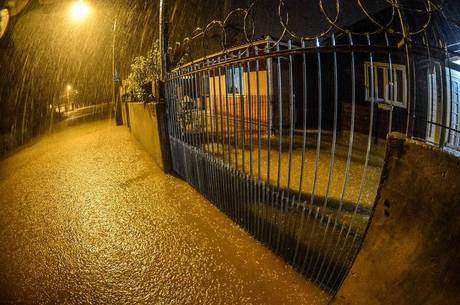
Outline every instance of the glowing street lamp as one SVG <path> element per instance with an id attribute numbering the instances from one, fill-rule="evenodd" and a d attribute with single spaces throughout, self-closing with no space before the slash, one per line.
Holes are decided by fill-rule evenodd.
<path id="1" fill-rule="evenodd" d="M 67 103 L 65 108 L 67 112 L 70 106 L 70 95 L 72 88 L 72 87 L 69 83 L 66 87 L 66 91 Z"/>
<path id="2" fill-rule="evenodd" d="M 70 12 L 71 16 L 75 21 L 80 22 L 81 22 L 87 19 L 90 14 L 91 10 L 90 6 L 85 2 L 81 0 L 72 5 Z"/>

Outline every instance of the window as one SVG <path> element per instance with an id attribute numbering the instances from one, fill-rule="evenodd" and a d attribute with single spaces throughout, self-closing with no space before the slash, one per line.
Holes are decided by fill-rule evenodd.
<path id="1" fill-rule="evenodd" d="M 244 71 L 242 67 L 232 67 L 227 69 L 226 74 L 226 87 L 227 93 L 236 94 L 243 94 L 244 92 L 244 86 L 243 88 L 244 80 Z"/>
<path id="2" fill-rule="evenodd" d="M 400 65 L 392 64 L 392 71 L 390 71 L 390 65 L 387 63 L 374 62 L 371 68 L 370 62 L 365 62 L 364 66 L 365 68 L 365 97 L 367 101 L 372 101 L 371 95 L 372 91 L 371 80 L 373 76 L 374 87 L 373 98 L 375 102 L 384 102 L 399 107 L 406 108 L 407 94 L 407 85 L 406 70 L 404 65 Z"/>

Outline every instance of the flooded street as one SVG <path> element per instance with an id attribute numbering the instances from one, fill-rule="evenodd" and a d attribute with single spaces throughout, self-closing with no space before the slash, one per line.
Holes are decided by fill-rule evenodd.
<path id="1" fill-rule="evenodd" d="M 186 183 L 174 177 L 164 175 L 124 127 L 115 127 L 113 123 L 99 122 L 72 128 L 44 138 L 0 162 L 0 241 L 2 248 L 0 255 L 0 299 L 2 304 L 295 304 L 318 305 L 326 304 L 329 297 L 318 288 L 307 282 L 300 275 L 243 231 Z"/>
<path id="2" fill-rule="evenodd" d="M 460 0 L 388 0 L 384 1 L 226 0 L 124 1 L 84 0 L 0 0 L 0 305 L 138 305 L 226 304 L 277 305 L 456 305 L 460 288 L 456 279 L 460 230 L 458 217 L 460 136 L 460 18 Z"/>

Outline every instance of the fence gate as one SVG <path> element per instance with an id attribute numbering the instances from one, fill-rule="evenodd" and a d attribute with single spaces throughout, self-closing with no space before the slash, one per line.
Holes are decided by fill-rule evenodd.
<path id="1" fill-rule="evenodd" d="M 166 95 L 173 170 L 192 185 L 232 219 L 312 281 L 331 293 L 335 293 L 347 274 L 363 240 L 372 212 L 384 159 L 386 134 L 395 131 L 442 146 L 458 144 L 458 102 L 451 103 L 453 97 L 458 97 L 454 90 L 457 73 L 451 67 L 447 48 L 429 27 L 441 14 L 442 7 L 426 0 L 424 10 L 410 10 L 430 21 L 416 29 L 393 21 L 406 15 L 396 1 L 389 1 L 385 11 L 391 20 L 389 24 L 381 24 L 369 14 L 355 26 L 359 29 L 377 28 L 372 32 L 362 32 L 341 28 L 321 7 L 324 17 L 331 25 L 327 32 L 310 37 L 298 37 L 280 17 L 284 35 L 278 41 L 267 38 L 257 40 L 208 56 L 177 68 L 166 76 Z M 205 39 L 208 30 L 214 26 L 225 28 L 226 21 L 212 23 L 194 37 Z M 451 116 L 434 113 L 441 109 L 451 109 Z M 252 9 L 236 10 L 247 17 Z"/>

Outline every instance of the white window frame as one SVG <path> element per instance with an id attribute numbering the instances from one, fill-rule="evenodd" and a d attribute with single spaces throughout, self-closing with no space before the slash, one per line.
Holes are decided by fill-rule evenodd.
<path id="1" fill-rule="evenodd" d="M 457 130 L 460 126 L 460 103 L 454 100 L 455 98 L 459 98 L 460 92 L 460 72 L 453 69 L 446 68 L 447 82 L 447 96 L 448 94 L 447 113 L 448 115 L 447 120 L 448 124 L 452 129 Z M 456 150 L 460 150 L 460 133 L 453 131 L 449 131 L 451 132 L 446 132 L 446 138 L 447 146 Z M 457 83 L 457 92 L 455 92 L 456 86 L 451 82 Z M 453 105 L 454 109 L 451 109 Z M 448 138 L 450 133 L 450 139 Z"/>
<path id="2" fill-rule="evenodd" d="M 393 64 L 391 65 L 393 72 L 393 83 L 390 82 L 388 70 L 390 69 L 390 63 L 374 62 L 372 63 L 374 74 L 373 78 L 374 84 L 374 98 L 371 98 L 370 78 L 369 71 L 371 67 L 371 62 L 365 62 L 364 65 L 365 79 L 364 83 L 365 89 L 365 97 L 366 101 L 383 102 L 398 107 L 403 108 L 407 108 L 407 78 L 406 67 L 405 65 Z M 398 85 L 401 85 L 396 82 L 396 71 L 402 71 L 402 76 L 403 82 L 402 101 L 390 100 L 389 93 L 392 89 L 395 93 L 394 95 L 397 99 Z M 379 82 L 377 69 L 383 69 L 384 98 L 378 98 L 378 84 Z M 389 88 L 393 85 L 393 89 Z"/>
<path id="3" fill-rule="evenodd" d="M 427 77 L 428 92 L 427 119 L 427 123 L 426 140 L 432 143 L 440 144 L 437 140 L 441 127 L 435 124 L 442 124 L 441 119 L 442 115 L 440 111 L 438 96 L 438 78 L 437 69 L 440 69 L 439 66 L 433 66 L 433 69 L 428 72 Z"/>

